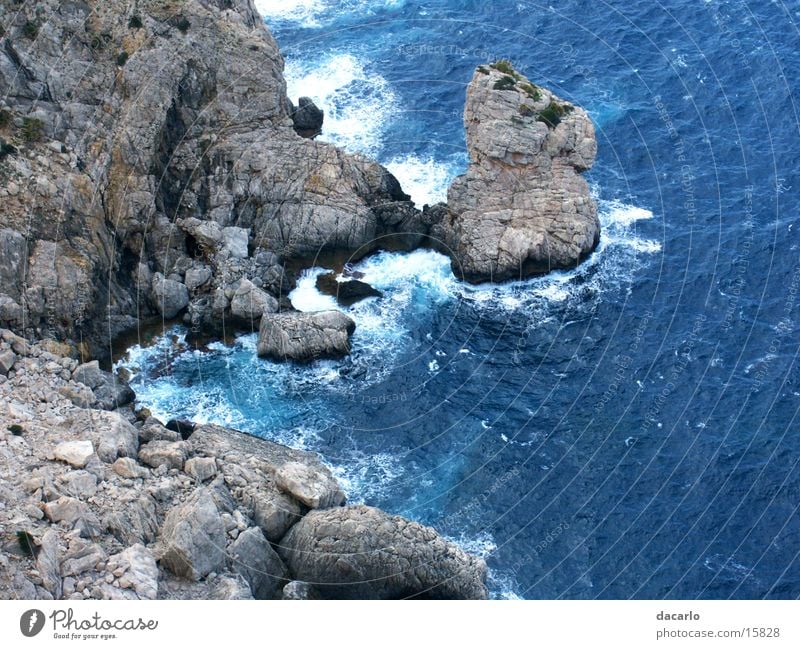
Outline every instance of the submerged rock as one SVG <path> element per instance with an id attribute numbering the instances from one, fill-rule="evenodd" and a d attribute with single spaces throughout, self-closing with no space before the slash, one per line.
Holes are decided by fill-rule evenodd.
<path id="1" fill-rule="evenodd" d="M 478 68 L 468 87 L 464 116 L 470 162 L 467 173 L 455 179 L 448 191 L 448 212 L 431 233 L 441 249 L 452 257 L 455 276 L 474 282 L 516 279 L 554 269 L 574 266 L 594 249 L 599 239 L 600 229 L 596 206 L 582 173 L 592 166 L 597 150 L 594 127 L 586 111 L 558 97 L 547 89 L 535 86 L 503 61 L 495 66 Z"/>
<path id="2" fill-rule="evenodd" d="M 323 358 L 336 358 L 350 354 L 350 344 L 349 339 L 355 329 L 355 321 L 339 311 L 322 311 L 309 313 L 296 312 L 264 315 L 261 321 L 258 343 L 258 355 L 278 361 L 290 360 L 294 361 L 307 362 Z"/>
<path id="3" fill-rule="evenodd" d="M 487 568 L 483 560 L 469 555 L 454 544 L 442 538 L 433 529 L 368 506 L 358 505 L 310 512 L 290 530 L 279 545 L 279 552 L 296 579 L 312 583 L 324 597 L 351 599 L 392 599 L 413 597 L 443 599 L 484 599 L 488 596 L 485 584 Z"/>
<path id="4" fill-rule="evenodd" d="M 316 280 L 316 287 L 320 292 L 335 297 L 338 303 L 343 306 L 351 306 L 359 301 L 371 297 L 383 297 L 382 293 L 365 282 L 355 279 L 349 279 L 345 281 L 338 281 L 336 273 L 326 273 L 318 276 Z"/>

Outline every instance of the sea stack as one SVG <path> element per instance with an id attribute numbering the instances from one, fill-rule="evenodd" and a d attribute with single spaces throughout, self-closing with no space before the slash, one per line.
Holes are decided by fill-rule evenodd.
<path id="1" fill-rule="evenodd" d="M 448 191 L 447 214 L 432 233 L 440 246 L 452 257 L 455 276 L 471 282 L 498 281 L 517 279 L 555 269 L 573 267 L 589 254 L 598 243 L 600 231 L 596 205 L 581 173 L 592 167 L 597 148 L 594 127 L 586 111 L 533 84 L 505 60 L 477 69 L 467 89 L 464 119 L 470 163 L 466 173 L 455 179 Z"/>

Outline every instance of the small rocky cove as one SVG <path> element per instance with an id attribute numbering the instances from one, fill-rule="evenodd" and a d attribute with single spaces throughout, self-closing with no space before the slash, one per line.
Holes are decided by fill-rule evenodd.
<path id="1" fill-rule="evenodd" d="M 324 125 L 322 112 L 305 98 L 295 107 L 286 96 L 282 56 L 250 0 L 189 0 L 167 3 L 87 2 L 60 9 L 46 1 L 28 15 L 0 1 L 4 48 L 0 55 L 0 168 L 3 220 L 0 235 L 0 499 L 0 596 L 5 598 L 128 599 L 178 598 L 267 599 L 486 598 L 486 564 L 430 528 L 366 505 L 348 505 L 342 488 L 320 457 L 216 425 L 158 420 L 134 404 L 136 396 L 119 375 L 102 370 L 111 341 L 134 330 L 146 318 L 179 319 L 194 331 L 221 336 L 237 326 L 259 331 L 257 353 L 267 362 L 305 363 L 348 355 L 355 322 L 340 311 L 300 313 L 286 297 L 298 280 L 294 270 L 325 254 L 353 262 L 381 249 L 434 248 L 450 258 L 455 276 L 469 282 L 513 279 L 576 265 L 594 249 L 600 236 L 597 210 L 581 173 L 591 167 L 596 151 L 595 131 L 585 111 L 530 83 L 505 61 L 479 67 L 468 87 L 465 116 L 470 166 L 451 186 L 447 203 L 417 209 L 392 175 L 377 163 L 313 139 Z M 320 278 L 321 287 L 344 303 L 381 294 L 353 277 Z M 76 66 L 55 65 L 64 56 Z"/>

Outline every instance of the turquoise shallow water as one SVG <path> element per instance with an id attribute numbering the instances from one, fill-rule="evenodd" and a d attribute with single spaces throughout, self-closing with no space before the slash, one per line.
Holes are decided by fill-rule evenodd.
<path id="1" fill-rule="evenodd" d="M 797 359 L 800 276 L 797 233 L 798 161 L 797 77 L 800 53 L 796 5 L 737 1 L 611 2 L 348 2 L 260 0 L 259 6 L 285 53 L 290 96 L 311 95 L 327 111 L 324 138 L 387 163 L 419 204 L 442 199 L 450 181 L 466 164 L 460 116 L 466 85 L 476 64 L 508 57 L 533 80 L 588 108 L 598 128 L 599 158 L 588 177 L 600 204 L 603 238 L 599 250 L 579 270 L 502 286 L 465 286 L 452 277 L 447 261 L 435 253 L 381 254 L 358 265 L 384 296 L 349 309 L 358 324 L 352 358 L 300 368 L 256 360 L 254 333 L 242 332 L 235 345 L 188 349 L 177 330 L 153 346 L 132 349 L 124 363 L 135 371 L 138 398 L 157 413 L 225 423 L 269 438 L 320 451 L 342 479 L 351 498 L 422 520 L 488 558 L 494 597 L 793 598 L 800 596 L 800 445 L 795 418 L 800 399 Z M 313 288 L 316 269 L 309 269 L 292 297 L 296 307 L 309 310 L 329 305 Z"/>

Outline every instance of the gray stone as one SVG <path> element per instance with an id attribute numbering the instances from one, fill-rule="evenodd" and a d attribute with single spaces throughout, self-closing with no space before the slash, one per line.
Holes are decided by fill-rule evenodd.
<path id="1" fill-rule="evenodd" d="M 288 577 L 287 569 L 280 558 L 270 545 L 259 528 L 252 527 L 246 530 L 238 535 L 237 539 L 231 544 L 229 550 L 231 565 L 247 582 L 255 599 L 272 599 L 278 590 Z"/>
<path id="2" fill-rule="evenodd" d="M 90 408 L 97 401 L 94 392 L 87 386 L 81 383 L 73 383 L 71 384 L 62 386 L 58 388 L 58 393 L 65 397 L 75 405 L 82 408 Z"/>
<path id="3" fill-rule="evenodd" d="M 141 495 L 134 498 L 126 498 L 119 501 L 114 509 L 106 513 L 103 520 L 104 526 L 122 543 L 126 545 L 133 545 L 137 543 L 146 544 L 152 543 L 156 538 L 158 530 L 157 508 L 155 500 L 149 495 Z"/>
<path id="4" fill-rule="evenodd" d="M 253 598 L 249 585 L 242 576 L 238 574 L 234 576 L 224 575 L 219 577 L 214 584 L 209 595 L 209 599 L 220 600 L 252 600 Z"/>
<path id="5" fill-rule="evenodd" d="M 51 594 L 53 598 L 58 599 L 62 596 L 62 581 L 60 573 L 60 556 L 59 541 L 57 533 L 52 530 L 48 530 L 43 536 L 41 540 L 39 552 L 37 556 L 36 565 L 40 577 L 42 581 L 42 586 Z"/>
<path id="6" fill-rule="evenodd" d="M 187 287 L 183 284 L 174 280 L 165 278 L 161 273 L 156 273 L 153 278 L 152 287 L 153 300 L 158 311 L 164 318 L 169 319 L 176 317 L 189 303 L 189 293 Z"/>
<path id="7" fill-rule="evenodd" d="M 139 599 L 156 599 L 158 592 L 158 577 L 159 573 L 156 561 L 151 551 L 141 544 L 136 544 L 109 558 L 107 569 L 117 577 L 120 588 L 133 590 Z"/>
<path id="8" fill-rule="evenodd" d="M 142 446 L 139 450 L 138 456 L 139 461 L 151 467 L 156 468 L 163 465 L 181 470 L 188 455 L 188 445 L 184 442 L 171 442 L 160 440 L 154 440 Z"/>
<path id="9" fill-rule="evenodd" d="M 247 279 L 241 279 L 239 284 L 231 300 L 230 307 L 232 315 L 240 319 L 248 322 L 258 320 L 265 313 L 275 313 L 279 307 L 277 300 L 262 290 L 257 287 Z"/>
<path id="10" fill-rule="evenodd" d="M 217 475 L 216 462 L 214 458 L 207 458 L 195 457 L 186 461 L 184 468 L 185 472 L 201 482 L 207 481 Z"/>
<path id="11" fill-rule="evenodd" d="M 7 375 L 9 371 L 13 368 L 16 361 L 16 356 L 12 350 L 4 350 L 0 352 L 0 374 Z"/>
<path id="12" fill-rule="evenodd" d="M 227 535 L 218 507 L 208 488 L 200 488 L 185 503 L 173 507 L 167 515 L 160 534 L 163 551 L 161 558 L 161 564 L 176 575 L 188 578 L 196 581 L 221 568 L 225 564 Z"/>
<path id="13" fill-rule="evenodd" d="M 224 243 L 224 247 L 232 258 L 245 259 L 248 257 L 248 248 L 249 230 L 237 227 L 227 227 L 222 229 L 222 234 Z"/>
<path id="14" fill-rule="evenodd" d="M 276 491 L 269 489 L 260 489 L 252 494 L 253 519 L 270 542 L 277 542 L 281 539 L 291 526 L 295 524 L 301 517 L 301 510 L 296 500 Z"/>
<path id="15" fill-rule="evenodd" d="M 339 311 L 325 311 L 323 312 L 302 313 L 296 312 L 264 315 L 261 320 L 258 342 L 258 355 L 278 361 L 292 360 L 306 362 L 322 358 L 335 358 L 350 354 L 350 344 L 349 339 L 356 327 L 353 320 Z"/>
<path id="16" fill-rule="evenodd" d="M 125 457 L 121 457 L 114 461 L 111 468 L 115 473 L 121 477 L 129 479 L 133 479 L 146 477 L 148 474 L 147 468 L 141 466 L 133 459 Z"/>
<path id="17" fill-rule="evenodd" d="M 97 493 L 97 478 L 92 474 L 87 471 L 81 470 L 76 471 L 71 471 L 58 477 L 56 483 L 59 490 L 66 495 L 85 500 L 93 496 Z"/>
<path id="18" fill-rule="evenodd" d="M 345 496 L 334 477 L 328 471 L 296 462 L 289 462 L 280 467 L 276 473 L 276 485 L 283 491 L 295 498 L 308 508 L 313 509 L 341 506 L 345 501 Z"/>
<path id="19" fill-rule="evenodd" d="M 72 417 L 69 423 L 75 434 L 84 435 L 93 441 L 98 457 L 105 462 L 111 463 L 119 457 L 136 457 L 138 449 L 138 430 L 117 412 L 87 409 Z"/>
<path id="20" fill-rule="evenodd" d="M 61 566 L 61 573 L 62 577 L 75 577 L 89 571 L 96 570 L 96 566 L 107 559 L 106 553 L 98 544 L 84 541 L 78 538 L 70 541 L 68 550 L 64 557 Z"/>
<path id="21" fill-rule="evenodd" d="M 194 291 L 207 283 L 212 277 L 212 273 L 211 269 L 205 266 L 193 268 L 186 271 L 184 281 L 185 285 L 190 291 Z"/>
<path id="22" fill-rule="evenodd" d="M 300 581 L 292 581 L 284 586 L 282 599 L 287 600 L 314 600 L 319 599 L 319 595 L 312 585 L 306 582 Z"/>
<path id="23" fill-rule="evenodd" d="M 391 599 L 412 597 L 442 599 L 483 599 L 487 597 L 485 582 L 487 570 L 485 562 L 466 553 L 457 546 L 438 535 L 433 529 L 397 516 L 392 516 L 372 507 L 358 505 L 310 512 L 291 528 L 278 547 L 278 551 L 295 579 L 313 583 L 324 597 L 355 599 Z"/>
<path id="24" fill-rule="evenodd" d="M 81 440 L 79 441 L 73 441 L 63 442 L 54 448 L 54 455 L 55 459 L 65 462 L 74 468 L 84 468 L 94 453 L 94 449 L 91 441 L 87 440 Z"/>

